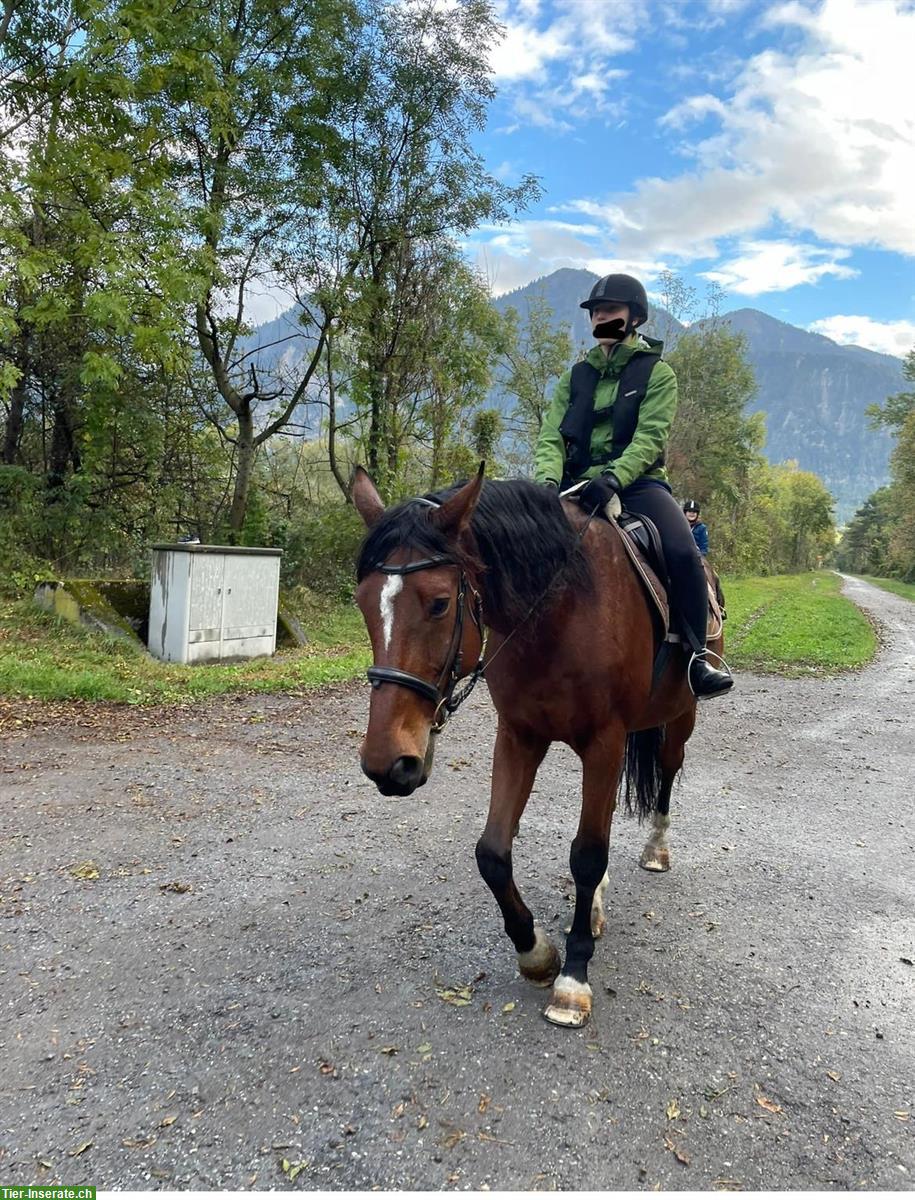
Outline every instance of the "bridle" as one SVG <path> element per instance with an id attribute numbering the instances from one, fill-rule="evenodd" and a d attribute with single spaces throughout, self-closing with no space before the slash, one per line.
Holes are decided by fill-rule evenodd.
<path id="1" fill-rule="evenodd" d="M 432 731 L 439 734 L 453 714 L 468 697 L 485 670 L 484 660 L 487 643 L 487 634 L 483 624 L 482 598 L 468 578 L 464 567 L 455 559 L 445 554 L 402 564 L 378 563 L 371 569 L 389 575 L 405 575 L 443 565 L 457 565 L 460 571 L 455 625 L 446 661 L 435 684 L 398 668 L 373 666 L 366 671 L 373 690 L 385 683 L 392 683 L 414 691 L 435 704 Z M 468 677 L 465 687 L 455 695 L 455 688 L 461 673 L 465 598 L 469 588 L 475 601 L 470 615 L 479 632 L 481 646 L 478 661 Z M 551 583 L 496 649 L 490 659 L 491 663 L 521 629 L 557 586 L 564 574 L 564 567 L 556 575 Z M 576 542 L 580 543 L 597 512 L 595 507 L 576 535 Z M 439 508 L 439 503 L 417 496 L 413 502 Z M 567 495 L 578 489 L 572 488 Z"/>
<path id="2" fill-rule="evenodd" d="M 380 563 L 371 568 L 386 575 L 402 576 L 444 565 L 457 566 L 460 572 L 457 591 L 455 622 L 445 662 L 435 684 L 396 667 L 372 666 L 366 673 L 373 688 L 377 689 L 384 683 L 391 683 L 412 690 L 435 705 L 432 728 L 433 733 L 439 733 L 456 710 L 467 699 L 483 672 L 487 638 L 483 623 L 482 597 L 470 581 L 464 567 L 455 559 L 445 554 L 401 564 Z M 455 688 L 461 676 L 465 608 L 468 590 L 474 599 L 469 614 L 480 635 L 480 651 L 478 661 L 468 677 L 466 685 L 455 695 Z M 434 502 L 422 500 L 426 504 L 437 507 Z"/>

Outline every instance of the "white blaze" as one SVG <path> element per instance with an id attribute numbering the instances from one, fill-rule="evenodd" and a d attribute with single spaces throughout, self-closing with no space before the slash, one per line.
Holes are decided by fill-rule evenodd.
<path id="1" fill-rule="evenodd" d="M 382 589 L 380 597 L 380 607 L 384 637 L 384 649 L 388 650 L 392 634 L 394 613 L 393 608 L 393 603 L 396 596 L 401 590 L 403 586 L 403 577 L 399 575 L 392 575 L 387 577 Z"/>

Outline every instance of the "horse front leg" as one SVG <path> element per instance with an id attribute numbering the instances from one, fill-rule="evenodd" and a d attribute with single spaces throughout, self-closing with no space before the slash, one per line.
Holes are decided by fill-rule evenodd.
<path id="1" fill-rule="evenodd" d="M 476 859 L 481 875 L 493 893 L 503 916 L 505 930 L 517 951 L 520 973 L 538 986 L 549 986 L 559 972 L 560 958 L 557 950 L 541 927 L 535 925 L 532 914 L 523 901 L 513 879 L 511 850 L 513 839 L 531 791 L 537 770 L 549 746 L 547 740 L 527 737 L 510 728 L 500 720 L 494 754 L 490 806 L 486 825 L 476 847 Z"/>
<path id="2" fill-rule="evenodd" d="M 578 830 L 571 847 L 570 866 L 576 889 L 575 909 L 571 926 L 567 934 L 565 963 L 554 983 L 550 1001 L 543 1014 L 552 1023 L 568 1027 L 581 1027 L 589 1019 L 592 1003 L 592 992 L 588 980 L 588 966 L 594 951 L 595 937 L 602 933 L 603 919 L 602 893 L 606 886 L 610 826 L 615 807 L 617 786 L 624 755 L 626 735 L 622 728 L 613 728 L 596 737 L 581 754 L 583 765 L 583 802 Z"/>
<path id="3" fill-rule="evenodd" d="M 668 836 L 670 824 L 670 801 L 673 784 L 683 764 L 685 747 L 695 725 L 695 705 L 666 726 L 665 737 L 660 750 L 661 786 L 648 838 L 640 856 L 639 865 L 645 870 L 656 873 L 669 871 L 670 867 L 670 856 Z"/>

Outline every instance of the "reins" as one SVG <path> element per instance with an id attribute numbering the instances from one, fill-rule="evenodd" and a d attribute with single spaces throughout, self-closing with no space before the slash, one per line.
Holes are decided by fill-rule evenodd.
<path id="1" fill-rule="evenodd" d="M 376 689 L 384 683 L 390 683 L 410 689 L 435 704 L 432 731 L 438 734 L 471 693 L 486 669 L 556 588 L 573 557 L 574 549 L 567 561 L 521 619 L 497 648 L 488 662 L 484 662 L 488 638 L 483 622 L 482 597 L 467 577 L 466 571 L 459 561 L 447 555 L 440 555 L 403 564 L 377 563 L 372 569 L 387 575 L 405 575 L 443 565 L 457 566 L 460 572 L 457 595 L 455 623 L 445 663 L 435 684 L 400 668 L 371 666 L 366 672 L 372 687 Z M 455 694 L 455 688 L 461 676 L 464 612 L 468 587 L 474 598 L 471 617 L 480 634 L 480 650 L 478 659 L 463 688 Z M 576 535 L 575 548 L 580 544 L 597 510 L 596 506 Z M 439 503 L 417 496 L 416 502 L 435 508 L 440 507 Z"/>

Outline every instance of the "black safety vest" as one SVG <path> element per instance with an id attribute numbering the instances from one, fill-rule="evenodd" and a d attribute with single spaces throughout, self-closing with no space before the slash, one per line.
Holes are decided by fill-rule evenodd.
<path id="1" fill-rule="evenodd" d="M 647 392 L 651 373 L 656 363 L 661 361 L 659 355 L 643 352 L 632 355 L 621 370 L 614 404 L 606 409 L 595 411 L 594 399 L 601 372 L 588 361 L 577 362 L 571 369 L 569 404 L 559 428 L 566 450 L 564 486 L 578 479 L 591 467 L 617 459 L 631 442 L 637 428 L 640 406 Z M 612 440 L 610 453 L 595 457 L 591 453 L 591 440 L 595 423 L 612 419 Z M 647 470 L 653 470 L 665 463 L 663 451 Z"/>

